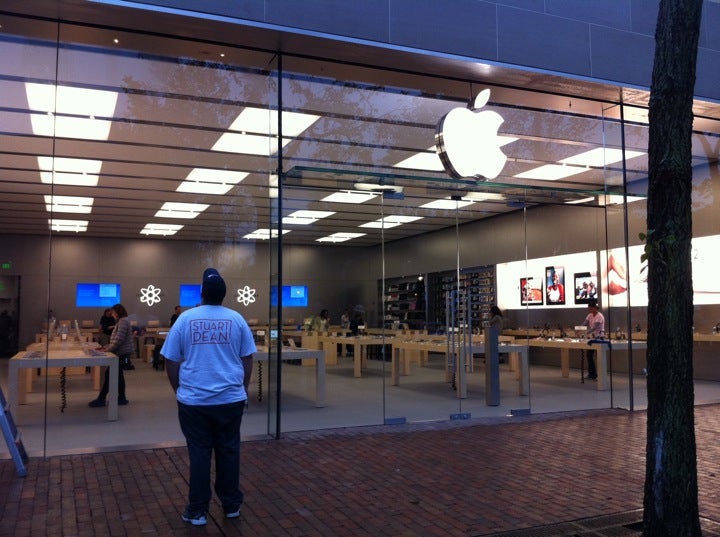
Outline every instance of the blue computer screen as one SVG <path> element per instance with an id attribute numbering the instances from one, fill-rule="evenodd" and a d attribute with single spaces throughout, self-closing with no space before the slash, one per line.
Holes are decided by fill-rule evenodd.
<path id="1" fill-rule="evenodd" d="M 179 292 L 179 305 L 182 307 L 195 307 L 201 303 L 201 284 L 181 284 Z"/>
<path id="2" fill-rule="evenodd" d="M 283 307 L 308 307 L 308 287 L 303 285 L 288 285 L 282 287 L 282 303 Z M 277 286 L 273 286 L 271 289 L 271 306 L 278 306 L 277 290 Z"/>
<path id="3" fill-rule="evenodd" d="M 76 307 L 110 307 L 121 302 L 121 285 L 118 283 L 78 283 L 76 287 Z"/>

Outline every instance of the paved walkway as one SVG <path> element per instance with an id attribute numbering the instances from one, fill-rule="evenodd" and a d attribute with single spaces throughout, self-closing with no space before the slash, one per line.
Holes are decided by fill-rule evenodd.
<path id="1" fill-rule="evenodd" d="M 218 503 L 213 503 L 206 527 L 191 527 L 180 520 L 187 492 L 187 457 L 184 449 L 176 448 L 66 456 L 29 460 L 27 477 L 17 477 L 11 460 L 0 461 L 0 536 L 170 536 L 174 535 L 311 536 L 335 537 L 354 536 L 444 536 L 468 537 L 507 532 L 570 521 L 597 520 L 624 512 L 628 521 L 641 520 L 646 414 L 609 410 L 569 414 L 517 417 L 507 421 L 471 420 L 443 423 L 362 428 L 290 434 L 281 440 L 245 442 L 242 449 L 242 477 L 246 498 L 240 519 L 226 520 Z M 701 517 L 707 522 L 720 521 L 720 405 L 696 407 Z M 526 534 L 552 535 L 547 531 Z"/>

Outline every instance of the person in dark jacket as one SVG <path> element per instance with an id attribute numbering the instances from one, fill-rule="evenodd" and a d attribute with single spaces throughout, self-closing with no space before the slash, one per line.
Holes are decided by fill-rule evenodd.
<path id="1" fill-rule="evenodd" d="M 128 404 L 124 375 L 124 369 L 123 364 L 130 364 L 130 357 L 133 353 L 134 347 L 132 328 L 127 311 L 122 304 L 115 304 L 112 308 L 111 312 L 116 322 L 109 343 L 100 349 L 109 352 L 115 353 L 119 357 L 118 378 L 118 405 L 124 405 Z M 89 402 L 89 407 L 104 407 L 109 390 L 109 368 L 106 368 L 103 385 L 97 398 Z"/>

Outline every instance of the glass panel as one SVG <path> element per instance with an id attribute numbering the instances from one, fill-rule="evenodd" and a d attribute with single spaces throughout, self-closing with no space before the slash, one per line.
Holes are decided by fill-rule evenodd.
<path id="1" fill-rule="evenodd" d="M 720 387 L 716 364 L 716 360 L 720 338 L 720 285 L 716 276 L 717 252 L 720 245 L 719 229 L 717 223 L 717 202 L 720 189 L 720 181 L 717 162 L 720 134 L 720 121 L 708 117 L 702 107 L 700 102 L 695 113 L 694 128 L 695 132 L 692 139 L 693 169 L 692 212 L 693 230 L 692 259 L 692 271 L 694 295 L 694 338 L 693 359 L 696 404 L 704 404 L 717 401 Z"/>
<path id="2" fill-rule="evenodd" d="M 0 218 L 3 234 L 0 245 L 3 256 L 0 278 L 0 321 L 2 325 L 2 357 L 9 357 L 29 346 L 40 360 L 59 337 L 59 312 L 53 312 L 54 292 L 49 283 L 54 270 L 50 239 L 50 221 L 60 216 L 51 203 L 55 194 L 50 165 L 42 175 L 39 169 L 40 164 L 47 165 L 52 158 L 54 147 L 53 137 L 55 104 L 52 94 L 36 95 L 33 90 L 44 82 L 46 88 L 53 88 L 57 71 L 56 46 L 59 31 L 57 24 L 3 16 L 0 43 L 2 57 L 19 59 L 3 62 L 0 72 L 3 135 L 0 139 L 3 167 L 0 196 L 4 203 Z M 54 369 L 50 375 L 36 376 L 31 369 L 14 370 L 13 374 L 26 382 L 9 382 L 9 360 L 3 360 L 3 393 L 11 405 L 10 410 L 17 425 L 31 423 L 29 430 L 21 429 L 23 440 L 28 433 L 30 441 L 25 440 L 26 451 L 40 456 L 46 453 L 46 436 L 42 426 L 45 412 L 58 412 L 62 403 L 59 369 Z M 44 408 L 43 402 L 50 393 L 53 397 L 51 408 Z M 23 389 L 30 380 L 34 391 L 27 393 Z M 32 403 L 32 411 L 25 405 L 18 405 L 18 401 Z"/>
<path id="3" fill-rule="evenodd" d="M 607 338 L 611 341 L 612 349 L 609 365 L 611 375 L 612 407 L 634 408 L 639 378 L 636 373 L 643 371 L 645 361 L 645 343 L 638 325 L 646 315 L 644 311 L 647 303 L 643 270 L 641 264 L 642 246 L 639 241 L 639 236 L 645 229 L 647 182 L 647 156 L 631 157 L 617 166 L 624 166 L 607 175 L 608 190 L 614 190 L 614 194 L 606 196 L 605 208 L 607 235 L 607 247 L 600 252 L 600 274 L 606 317 Z M 625 146 L 626 152 L 643 151 L 647 146 L 647 125 L 638 121 L 638 110 L 627 107 L 622 111 L 618 105 L 604 109 L 610 145 Z M 641 294 L 644 298 L 634 309 L 633 304 Z M 618 124 L 618 118 L 626 121 Z"/>
<path id="4" fill-rule="evenodd" d="M 87 225 L 58 223 L 53 232 L 48 279 L 41 229 L 22 229 L 13 221 L 13 233 L 29 233 L 21 248 L 13 248 L 23 273 L 20 347 L 31 344 L 50 303 L 59 326 L 67 326 L 69 343 L 77 332 L 98 339 L 98 321 L 105 307 L 118 302 L 124 304 L 135 331 L 131 361 L 135 369 L 124 372 L 130 404 L 120 408 L 118 421 L 108 421 L 108 408 L 89 408 L 87 403 L 98 396 L 101 382 L 83 365 L 35 381 L 27 404 L 18 409 L 18 420 L 29 452 L 74 450 L 81 448 L 184 441 L 177 425 L 175 405 L 161 362 L 152 367 L 176 305 L 186 310 L 199 304 L 199 282 L 205 267 L 217 267 L 229 285 L 225 305 L 242 313 L 254 326 L 269 325 L 268 244 L 243 237 L 259 228 L 268 229 L 270 212 L 268 179 L 274 169 L 267 115 L 274 95 L 268 68 L 274 55 L 130 33 L 60 25 L 60 49 L 55 48 L 56 27 L 47 32 L 53 41 L 9 40 L 13 56 L 28 60 L 12 63 L 19 73 L 4 72 L 3 102 L 18 127 L 23 140 L 19 152 L 6 145 L 4 152 L 23 160 L 12 165 L 27 175 L 23 182 L 38 185 L 23 191 L 32 207 L 46 207 L 35 199 L 52 194 L 47 216 L 38 219 L 28 210 L 18 221 L 46 227 L 48 218 L 87 221 Z M 243 435 L 263 435 L 268 433 L 268 371 L 262 381 L 257 370 L 251 390 L 252 403 L 243 425 Z M 264 114 L 264 124 L 239 125 L 255 110 Z M 137 427 L 148 414 L 153 416 L 153 427 Z"/>
<path id="5" fill-rule="evenodd" d="M 294 242 L 316 240 L 335 232 L 364 233 L 330 254 L 332 279 L 323 265 L 317 265 L 317 280 L 325 280 L 323 302 L 315 305 L 316 312 L 330 304 L 331 318 L 358 301 L 342 299 L 343 293 L 360 285 L 348 281 L 350 274 L 364 280 L 369 326 L 407 352 L 410 374 L 394 375 L 386 354 L 369 363 L 385 381 L 376 387 L 360 367 L 361 390 L 380 403 L 383 421 L 442 419 L 469 414 L 507 414 L 532 408 L 508 365 L 501 376 L 502 404 L 489 404 L 482 354 L 478 354 L 463 367 L 453 355 L 447 360 L 448 333 L 458 341 L 469 341 L 471 328 L 479 332 L 481 323 L 473 320 L 473 298 L 477 300 L 477 312 L 485 316 L 497 293 L 498 304 L 506 310 L 507 325 L 522 328 L 563 328 L 582 323 L 588 306 L 581 300 L 547 302 L 545 279 L 553 275 L 547 269 L 563 262 L 558 272 L 570 285 L 585 272 L 594 274 L 597 285 L 601 266 L 597 252 L 607 248 L 604 193 L 619 187 L 606 185 L 608 173 L 617 181 L 617 155 L 602 148 L 620 145 L 617 126 L 609 133 L 603 123 L 603 104 L 579 100 L 550 102 L 554 107 L 538 109 L 534 93 L 500 88 L 486 109 L 502 114 L 502 148 L 510 157 L 497 178 L 488 181 L 451 178 L 443 169 L 434 149 L 437 124 L 452 110 L 467 107 L 467 97 L 480 89 L 449 83 L 437 95 L 433 79 L 354 68 L 347 79 L 320 76 L 325 72 L 343 72 L 341 67 L 287 57 L 287 90 L 283 92 L 285 109 L 318 115 L 302 143 L 292 146 L 285 156 L 286 213 L 301 209 L 331 212 L 306 227 L 298 225 L 290 231 Z M 569 402 L 558 402 L 552 387 L 531 406 L 543 411 L 586 407 L 588 403 L 568 395 Z M 395 330 L 405 325 L 431 331 L 421 339 L 438 339 L 434 346 L 401 344 Z M 532 363 L 553 367 L 561 383 L 559 350 L 535 346 L 530 351 Z M 363 202 L 342 205 L 328 195 L 342 191 L 364 192 Z M 520 295 L 522 278 L 538 282 L 538 297 L 523 301 Z M 594 390 L 592 406 L 609 407 L 610 390 Z M 377 285 L 368 284 L 367 276 L 375 274 Z M 413 229 L 424 230 L 422 239 L 414 236 Z M 392 77 L 393 86 L 378 83 Z M 480 284 L 490 277 L 493 285 Z M 414 220 L 401 223 L 400 217 Z"/>

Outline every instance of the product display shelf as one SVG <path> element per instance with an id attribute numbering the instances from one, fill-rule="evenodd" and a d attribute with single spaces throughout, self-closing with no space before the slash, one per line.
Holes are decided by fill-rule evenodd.
<path id="1" fill-rule="evenodd" d="M 389 278 L 385 280 L 385 290 L 381 289 L 383 296 L 383 307 L 382 316 L 385 326 L 391 326 L 397 324 L 407 323 L 410 328 L 424 328 L 426 321 L 426 300 L 424 276 L 414 276 Z M 379 287 L 382 287 L 382 282 L 379 282 Z"/>
<path id="2" fill-rule="evenodd" d="M 458 300 L 456 307 L 457 325 L 469 325 L 475 331 L 481 330 L 484 322 L 488 320 L 490 315 L 490 308 L 496 301 L 496 275 L 494 266 L 481 266 L 462 269 L 459 276 L 460 289 L 457 294 Z M 445 326 L 446 320 L 446 303 L 448 294 L 457 291 L 458 277 L 457 273 L 453 271 L 435 273 L 428 276 L 431 298 L 431 313 L 430 320 L 440 326 Z"/>

